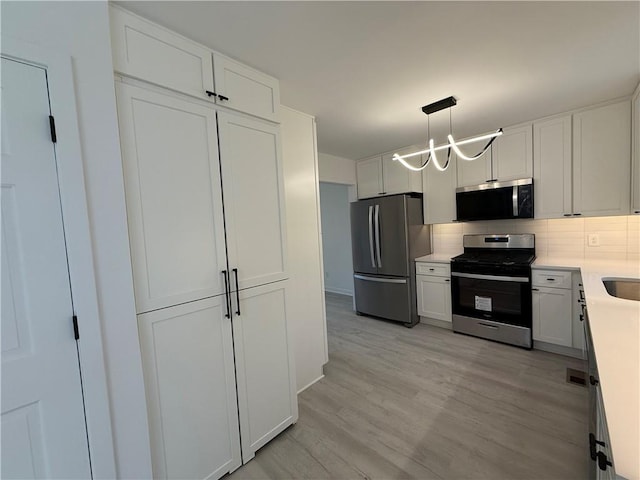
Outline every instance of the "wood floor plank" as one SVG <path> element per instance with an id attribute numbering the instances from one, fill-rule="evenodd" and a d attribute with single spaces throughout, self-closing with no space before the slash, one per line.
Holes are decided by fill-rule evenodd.
<path id="1" fill-rule="evenodd" d="M 566 368 L 584 368 L 582 361 L 545 352 L 525 350 L 451 332 L 440 328 L 419 324 L 413 328 L 354 314 L 351 297 L 327 293 L 326 298 L 329 356 L 324 378 L 299 395 L 299 421 L 259 451 L 254 459 L 230 475 L 229 479 L 489 479 L 494 480 L 533 479 L 582 479 L 587 477 L 587 389 L 565 382 Z"/>

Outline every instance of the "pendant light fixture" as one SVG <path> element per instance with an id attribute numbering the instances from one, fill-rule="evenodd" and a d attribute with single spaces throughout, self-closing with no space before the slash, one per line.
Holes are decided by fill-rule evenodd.
<path id="1" fill-rule="evenodd" d="M 471 161 L 480 158 L 491 146 L 494 140 L 503 133 L 502 128 L 490 134 L 482 135 L 456 142 L 452 136 L 451 125 L 451 108 L 456 105 L 457 101 L 453 96 L 449 97 L 422 107 L 422 111 L 427 115 L 427 126 L 428 148 L 415 152 L 403 155 L 396 153 L 392 156 L 394 161 L 398 161 L 407 168 L 414 171 L 420 171 L 427 167 L 430 161 L 433 160 L 434 167 L 440 171 L 445 171 L 449 165 L 451 156 L 452 149 L 460 159 Z M 449 107 L 449 128 L 448 143 L 437 147 L 434 146 L 434 141 L 430 136 L 429 115 L 445 109 Z M 488 140 L 485 146 L 479 153 L 470 156 L 463 153 L 460 146 L 478 142 Z M 420 167 L 416 167 L 407 162 L 406 159 L 425 154 L 428 154 L 426 161 Z M 446 162 L 442 163 L 438 158 L 436 152 L 447 149 L 447 155 Z"/>

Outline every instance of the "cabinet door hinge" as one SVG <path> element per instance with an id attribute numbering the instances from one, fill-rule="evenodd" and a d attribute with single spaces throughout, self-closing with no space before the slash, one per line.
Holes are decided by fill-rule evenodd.
<path id="1" fill-rule="evenodd" d="M 72 318 L 73 318 L 73 322 L 74 336 L 75 340 L 78 340 L 79 338 L 79 333 L 78 320 L 77 315 L 74 314 Z"/>
<path id="2" fill-rule="evenodd" d="M 50 131 L 51 135 L 51 140 L 53 143 L 57 143 L 57 137 L 56 130 L 55 121 L 54 117 L 50 115 L 49 118 Z"/>

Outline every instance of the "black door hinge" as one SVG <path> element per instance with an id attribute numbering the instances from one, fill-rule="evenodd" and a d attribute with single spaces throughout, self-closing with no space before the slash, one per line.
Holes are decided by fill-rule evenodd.
<path id="1" fill-rule="evenodd" d="M 51 139 L 53 143 L 57 143 L 57 137 L 56 130 L 55 121 L 54 117 L 50 115 L 49 118 L 50 131 L 51 135 Z"/>
<path id="2" fill-rule="evenodd" d="M 78 320 L 76 315 L 73 315 L 73 322 L 74 336 L 75 340 L 78 340 L 79 338 L 79 333 Z"/>

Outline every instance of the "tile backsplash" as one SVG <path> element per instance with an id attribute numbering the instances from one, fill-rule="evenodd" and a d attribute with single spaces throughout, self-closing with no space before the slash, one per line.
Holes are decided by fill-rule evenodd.
<path id="1" fill-rule="evenodd" d="M 463 251 L 462 240 L 464 234 L 505 233 L 533 233 L 536 237 L 536 256 L 566 257 L 573 258 L 625 260 L 640 260 L 640 215 L 628 216 L 595 217 L 534 220 L 505 220 L 451 223 L 433 225 L 433 253 L 455 253 Z M 589 246 L 589 236 L 595 234 L 598 246 Z"/>

